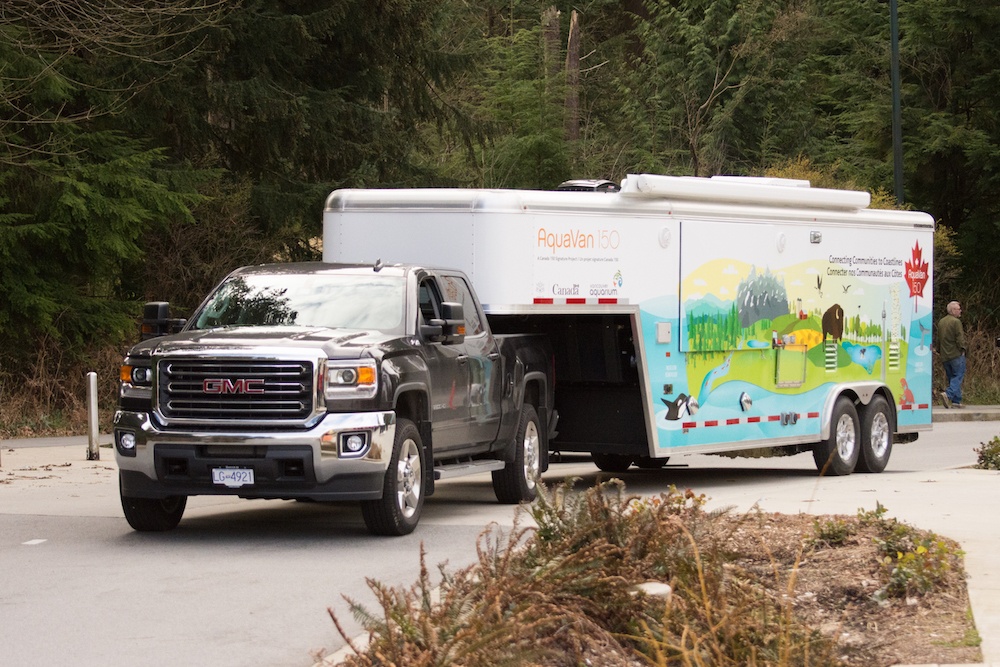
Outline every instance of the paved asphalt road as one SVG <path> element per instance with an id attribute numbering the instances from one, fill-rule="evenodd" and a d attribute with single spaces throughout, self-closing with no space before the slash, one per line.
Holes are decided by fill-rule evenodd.
<path id="1" fill-rule="evenodd" d="M 390 585 L 410 585 L 418 577 L 420 544 L 425 546 L 431 568 L 446 560 L 452 570 L 474 560 L 476 538 L 490 521 L 510 527 L 514 510 L 496 503 L 487 475 L 449 480 L 428 503 L 416 534 L 401 538 L 373 538 L 366 533 L 357 507 L 273 501 L 243 501 L 225 498 L 193 498 L 179 529 L 165 534 L 132 533 L 120 512 L 112 452 L 102 448 L 100 461 L 86 461 L 86 443 L 76 438 L 70 446 L 4 448 L 0 453 L 0 644 L 4 665 L 257 665 L 310 666 L 314 649 L 336 650 L 342 644 L 325 610 L 332 606 L 352 634 L 360 631 L 341 596 L 346 595 L 371 605 L 373 598 L 364 580 L 368 576 Z M 939 423 L 916 443 L 897 446 L 885 474 L 818 479 L 810 455 L 749 461 L 702 456 L 676 457 L 664 471 L 633 471 L 624 476 L 630 492 L 655 495 L 671 484 L 710 496 L 710 506 L 730 506 L 742 512 L 758 504 L 767 511 L 852 514 L 881 502 L 892 516 L 961 540 L 968 552 L 974 608 L 987 653 L 1000 635 L 999 591 L 987 573 L 997 571 L 984 552 L 1000 553 L 1000 535 L 991 522 L 984 532 L 980 508 L 998 506 L 1000 489 L 995 472 L 961 469 L 975 463 L 974 447 L 1000 433 L 1000 422 Z M 548 472 L 549 483 L 576 476 L 585 487 L 607 477 L 581 457 L 567 457 Z"/>

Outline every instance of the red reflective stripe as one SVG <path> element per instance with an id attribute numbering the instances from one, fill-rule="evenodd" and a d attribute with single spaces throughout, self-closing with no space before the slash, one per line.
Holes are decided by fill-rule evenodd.
<path id="1" fill-rule="evenodd" d="M 736 418 L 726 419 L 726 424 L 729 425 L 739 424 L 740 423 L 740 419 Z"/>
<path id="2" fill-rule="evenodd" d="M 533 302 L 536 304 L 552 304 L 554 303 L 554 299 L 550 298 L 534 298 Z"/>
<path id="3" fill-rule="evenodd" d="M 718 420 L 712 420 L 704 422 L 704 426 L 715 426 L 719 425 L 719 424 Z"/>
<path id="4" fill-rule="evenodd" d="M 586 299 L 584 298 L 570 298 L 566 299 L 566 304 L 584 304 L 586 303 Z"/>
<path id="5" fill-rule="evenodd" d="M 682 428 L 692 428 L 696 427 L 696 423 L 694 422 L 682 422 Z"/>
<path id="6" fill-rule="evenodd" d="M 767 417 L 768 422 L 780 421 L 781 418 L 780 415 L 771 415 Z"/>
<path id="7" fill-rule="evenodd" d="M 598 300 L 598 304 L 617 304 L 618 300 L 617 299 L 605 298 L 599 298 Z"/>
<path id="8" fill-rule="evenodd" d="M 761 417 L 757 416 L 755 417 L 749 417 L 747 420 L 748 423 L 758 423 L 761 421 Z"/>
<path id="9" fill-rule="evenodd" d="M 810 412 L 807 414 L 807 418 L 817 418 L 819 417 L 819 413 L 817 412 Z"/>

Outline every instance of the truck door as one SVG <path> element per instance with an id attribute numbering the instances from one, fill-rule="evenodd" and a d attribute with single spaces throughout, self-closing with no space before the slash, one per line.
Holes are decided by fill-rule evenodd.
<path id="1" fill-rule="evenodd" d="M 444 301 L 462 303 L 466 326 L 466 336 L 463 344 L 467 361 L 469 389 L 469 401 L 468 430 L 472 443 L 491 442 L 496 439 L 500 422 L 502 366 L 497 342 L 485 322 L 485 317 L 469 286 L 462 277 L 445 275 L 440 278 Z"/>
<path id="2" fill-rule="evenodd" d="M 468 361 L 464 344 L 444 344 L 440 342 L 426 341 L 426 358 L 431 385 L 432 421 L 434 450 L 438 453 L 459 449 L 472 441 L 468 428 L 470 396 Z M 430 277 L 422 279 L 419 286 L 419 307 L 422 324 L 441 317 L 442 292 L 436 281 Z"/>

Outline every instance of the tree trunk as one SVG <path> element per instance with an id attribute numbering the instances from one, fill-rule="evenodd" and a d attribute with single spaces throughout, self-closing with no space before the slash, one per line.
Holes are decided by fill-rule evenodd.
<path id="1" fill-rule="evenodd" d="M 543 32 L 543 53 L 547 92 L 551 92 L 550 86 L 559 74 L 560 64 L 559 52 L 560 48 L 559 11 L 553 6 L 543 11 L 541 17 Z"/>
<path id="2" fill-rule="evenodd" d="M 565 100 L 566 138 L 569 142 L 579 140 L 579 112 L 580 36 L 578 13 L 574 9 L 571 15 L 567 45 L 566 68 L 566 96 Z"/>

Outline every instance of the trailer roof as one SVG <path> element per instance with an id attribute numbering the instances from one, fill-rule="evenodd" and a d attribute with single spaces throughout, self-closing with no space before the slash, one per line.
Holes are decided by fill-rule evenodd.
<path id="1" fill-rule="evenodd" d="M 852 218 L 860 213 L 891 223 L 934 224 L 929 216 L 908 211 L 868 209 L 872 197 L 865 191 L 813 188 L 806 180 L 725 176 L 715 176 L 710 178 L 640 174 L 625 177 L 620 192 L 596 192 L 496 189 L 425 188 L 405 189 L 344 189 L 335 191 L 327 198 L 325 210 L 331 212 L 354 210 L 427 210 L 485 212 L 566 211 L 660 214 L 671 211 L 676 214 L 705 215 L 726 209 L 733 213 L 738 208 L 740 217 L 786 217 L 796 208 L 796 215 L 806 214 L 835 219 Z"/>

